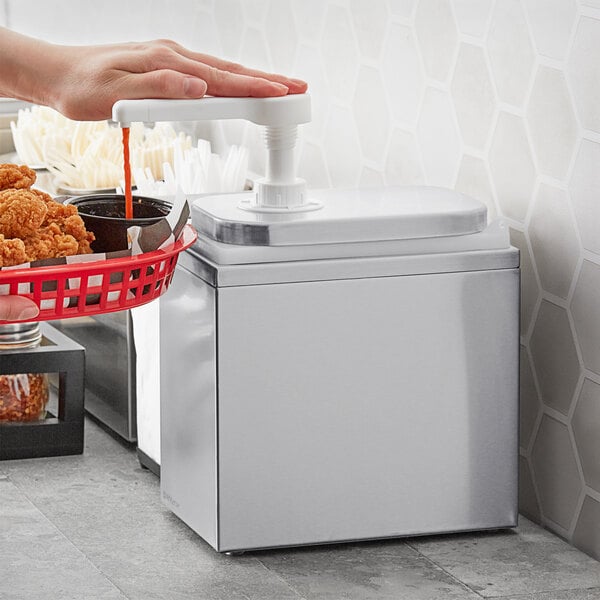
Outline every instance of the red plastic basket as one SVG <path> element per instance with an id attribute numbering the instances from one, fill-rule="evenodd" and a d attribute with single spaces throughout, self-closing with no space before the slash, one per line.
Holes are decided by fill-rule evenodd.
<path id="1" fill-rule="evenodd" d="M 162 249 L 138 255 L 87 262 L 28 268 L 0 270 L 0 284 L 2 292 L 27 297 L 33 300 L 40 309 L 39 315 L 30 321 L 43 321 L 101 314 L 128 309 L 146 304 L 163 294 L 170 285 L 179 254 L 195 242 L 197 235 L 192 226 L 186 225 L 177 241 Z"/>

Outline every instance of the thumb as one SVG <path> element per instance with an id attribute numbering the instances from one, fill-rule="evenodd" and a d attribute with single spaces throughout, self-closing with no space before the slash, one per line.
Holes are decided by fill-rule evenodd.
<path id="1" fill-rule="evenodd" d="M 39 314 L 39 310 L 36 304 L 27 298 L 18 296 L 2 295 L 0 298 L 0 320 L 13 321 L 21 321 L 35 318 Z"/>

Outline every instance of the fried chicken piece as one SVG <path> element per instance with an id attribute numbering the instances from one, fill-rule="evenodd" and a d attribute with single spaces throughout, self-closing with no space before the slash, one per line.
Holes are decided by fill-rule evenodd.
<path id="1" fill-rule="evenodd" d="M 88 232 L 74 205 L 58 203 L 48 194 L 40 190 L 26 189 L 35 182 L 35 171 L 23 166 L 5 164 L 0 166 L 0 266 L 10 266 L 42 259 L 92 253 L 91 244 L 95 238 L 93 232 Z M 2 189 L 3 185 L 13 186 L 8 189 Z"/>
<path id="2" fill-rule="evenodd" d="M 19 239 L 6 239 L 4 235 L 0 234 L 0 267 L 13 266 L 28 262 L 27 254 L 23 240 Z"/>
<path id="3" fill-rule="evenodd" d="M 7 164 L 0 164 L 0 190 L 13 189 L 24 189 L 29 188 L 36 182 L 36 172 L 25 165 Z"/>
<path id="4" fill-rule="evenodd" d="M 92 253 L 90 244 L 95 240 L 93 233 L 86 231 L 85 226 L 75 207 L 71 205 L 62 205 L 53 201 L 54 206 L 49 205 L 48 215 L 42 226 L 32 235 L 24 238 L 25 250 L 30 261 L 36 260 L 74 255 Z"/>
<path id="5" fill-rule="evenodd" d="M 60 223 L 54 222 L 42 228 L 33 236 L 24 239 L 25 248 L 27 255 L 31 261 L 40 259 L 61 257 L 73 255 L 78 253 L 79 243 L 73 236 L 64 232 Z"/>
<path id="6" fill-rule="evenodd" d="M 85 225 L 82 219 L 79 215 L 76 206 L 72 204 L 62 204 L 56 201 L 48 194 L 40 190 L 34 189 L 29 190 L 45 202 L 48 212 L 46 219 L 49 222 L 60 221 L 64 221 L 64 225 L 66 232 L 78 238 L 84 238 L 88 233 L 85 229 Z"/>
<path id="7" fill-rule="evenodd" d="M 56 203 L 51 196 L 47 193 L 41 190 L 33 188 L 27 190 L 34 194 L 41 200 L 48 204 L 49 203 Z"/>
<path id="8" fill-rule="evenodd" d="M 63 233 L 72 236 L 78 243 L 78 249 L 76 254 L 85 254 L 92 253 L 90 245 L 95 239 L 94 233 L 87 231 L 83 220 L 79 215 L 76 207 L 71 204 L 62 204 L 55 201 L 50 198 L 46 205 L 48 209 L 48 213 L 45 223 L 59 223 Z"/>
<path id="9" fill-rule="evenodd" d="M 29 190 L 21 189 L 7 189 L 0 192 L 0 233 L 9 238 L 23 238 L 33 234 L 42 224 L 48 212 L 47 204 L 35 194 Z"/>

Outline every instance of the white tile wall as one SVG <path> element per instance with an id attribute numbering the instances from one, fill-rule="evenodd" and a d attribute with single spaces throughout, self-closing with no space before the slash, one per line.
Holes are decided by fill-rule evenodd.
<path id="1" fill-rule="evenodd" d="M 527 109 L 527 121 L 529 125 L 533 149 L 537 159 L 538 169 L 541 174 L 561 179 L 566 177 L 577 138 L 577 125 L 564 74 L 562 70 L 541 66 L 537 70 Z"/>
<path id="2" fill-rule="evenodd" d="M 454 60 L 454 56 L 458 43 L 458 36 L 452 10 L 447 0 L 420 0 L 417 4 L 414 27 L 417 37 L 426 74 L 432 78 L 441 82 L 447 81 Z"/>
<path id="3" fill-rule="evenodd" d="M 491 25 L 486 43 L 486 48 L 489 56 L 497 90 L 499 100 L 517 107 L 523 106 L 529 84 L 535 58 L 530 34 L 526 21 L 526 17 L 520 0 L 502 0 L 497 2 L 493 13 Z"/>
<path id="4" fill-rule="evenodd" d="M 525 121 L 520 117 L 510 113 L 502 111 L 499 116 L 489 152 L 489 162 L 493 177 L 498 201 L 503 215 L 524 224 L 532 198 L 535 180 L 535 168 L 525 126 Z"/>
<path id="5" fill-rule="evenodd" d="M 493 0 L 454 0 L 453 5 L 454 13 L 460 32 L 467 35 L 477 37 L 484 37 L 487 30 L 489 19 L 493 5 Z"/>
<path id="6" fill-rule="evenodd" d="M 592 18 L 582 17 L 579 21 L 567 70 L 573 90 L 575 103 L 579 113 L 579 117 L 583 126 L 596 132 L 600 132 L 600 107 L 598 100 L 600 93 L 600 67 L 596 61 L 591 60 L 591 56 L 597 56 L 600 51 L 600 20 Z"/>
<path id="7" fill-rule="evenodd" d="M 573 27 L 576 21 L 577 13 L 577 5 L 576 0 L 523 0 L 534 43 L 540 55 L 559 60 L 563 60 L 567 54 Z"/>
<path id="8" fill-rule="evenodd" d="M 483 150 L 493 122 L 494 112 L 494 91 L 483 47 L 464 43 L 460 45 L 451 85 L 451 91 L 463 141 L 466 145 Z"/>
<path id="9" fill-rule="evenodd" d="M 576 228 L 569 204 L 567 194 L 564 190 L 542 183 L 538 189 L 534 202 L 529 225 L 529 236 L 533 252 L 536 258 L 536 264 L 542 288 L 563 299 L 567 298 L 579 257 L 579 246 Z"/>
<path id="10" fill-rule="evenodd" d="M 198 49 L 267 69 L 279 69 L 310 81 L 315 121 L 302 128 L 298 170 L 314 187 L 427 183 L 455 187 L 486 202 L 491 216 L 502 215 L 512 228 L 512 240 L 522 251 L 522 335 L 521 510 L 600 559 L 600 486 L 598 464 L 600 448 L 600 116 L 600 0 L 108 0 L 104 2 L 0 0 L 0 20 L 23 32 L 66 43 L 101 42 L 169 36 Z M 228 122 L 222 129 L 228 143 L 243 141 L 253 147 L 253 169 L 261 170 L 265 163 L 258 129 Z"/>

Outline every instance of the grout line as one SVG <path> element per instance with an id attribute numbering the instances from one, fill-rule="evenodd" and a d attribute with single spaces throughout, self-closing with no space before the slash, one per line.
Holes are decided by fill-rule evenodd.
<path id="1" fill-rule="evenodd" d="M 298 590 L 285 580 L 281 574 L 275 570 L 271 569 L 264 563 L 262 561 L 259 557 L 254 557 L 257 562 L 267 571 L 271 574 L 273 574 L 287 586 L 289 590 L 293 592 L 301 600 L 307 600 Z"/>
<path id="2" fill-rule="evenodd" d="M 460 587 L 469 592 L 470 592 L 480 598 L 486 598 L 486 596 L 480 595 L 477 591 L 473 590 L 470 586 L 458 578 L 446 569 L 432 559 L 426 555 L 422 553 L 414 546 L 408 541 L 404 541 L 404 544 L 427 562 L 433 566 L 437 569 L 441 571 L 449 577 L 454 581 L 458 583 Z"/>
<path id="3" fill-rule="evenodd" d="M 567 530 L 567 539 L 569 544 L 573 545 L 573 539 L 577 525 L 579 521 L 583 507 L 586 495 L 585 485 L 583 485 L 581 490 L 579 496 L 576 506 L 574 510 L 572 519 L 568 529 Z M 583 474 L 581 474 L 582 482 L 583 480 Z M 578 467 L 581 467 L 578 460 Z"/>
<path id="4" fill-rule="evenodd" d="M 17 483 L 10 478 L 10 474 L 5 479 L 31 504 L 42 517 L 45 520 L 51 525 L 53 529 L 57 531 L 63 539 L 75 549 L 78 554 L 82 556 L 85 560 L 95 571 L 121 594 L 124 600 L 131 600 L 120 587 L 105 573 L 91 560 L 91 558 L 76 545 L 57 524 L 52 521 L 43 511 L 27 494 Z"/>
<path id="5" fill-rule="evenodd" d="M 576 550 L 581 551 L 573 546 L 570 542 L 568 538 L 568 534 L 569 530 L 563 527 L 557 523 L 547 516 L 543 516 L 541 522 L 541 526 L 545 529 L 549 531 L 567 543 Z"/>
<path id="6" fill-rule="evenodd" d="M 583 259 L 589 262 L 591 262 L 597 265 L 600 265 L 600 256 L 596 253 L 591 251 L 584 248 L 581 253 Z"/>
<path id="7" fill-rule="evenodd" d="M 600 503 L 600 492 L 595 490 L 595 489 L 587 485 L 584 485 L 584 488 L 585 494 L 594 500 Z"/>
<path id="8" fill-rule="evenodd" d="M 580 12 L 581 16 L 593 19 L 600 19 L 600 9 L 590 6 L 580 6 Z"/>
<path id="9" fill-rule="evenodd" d="M 582 370 L 584 377 L 585 378 L 590 380 L 600 385 L 600 375 L 584 367 L 583 366 Z"/>

